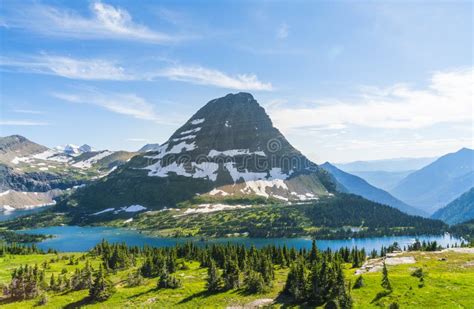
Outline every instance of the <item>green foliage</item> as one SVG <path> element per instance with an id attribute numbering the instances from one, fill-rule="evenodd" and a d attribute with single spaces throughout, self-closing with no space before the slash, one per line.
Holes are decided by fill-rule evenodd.
<path id="1" fill-rule="evenodd" d="M 216 307 L 223 308 L 237 305 L 246 306 L 259 299 L 275 299 L 275 307 L 331 307 L 341 308 L 345 298 L 334 297 L 341 291 L 339 270 L 334 267 L 340 263 L 346 282 L 344 289 L 348 293 L 348 281 L 356 282 L 359 277 L 351 267 L 351 250 L 347 248 L 332 252 L 320 251 L 313 266 L 310 262 L 310 250 L 298 250 L 283 247 L 247 248 L 237 245 L 218 245 L 198 246 L 192 243 L 165 248 L 137 247 L 127 247 L 128 254 L 136 262 L 126 268 L 108 272 L 108 276 L 117 288 L 117 292 L 104 302 L 94 304 L 88 297 L 88 288 L 73 289 L 72 282 L 76 271 L 85 273 L 84 268 L 92 269 L 92 278 L 104 261 L 101 254 L 97 255 L 96 250 L 82 255 L 66 253 L 17 255 L 13 254 L 0 258 L 0 285 L 8 285 L 11 280 L 11 273 L 21 265 L 31 265 L 38 264 L 40 296 L 29 300 L 16 300 L 3 298 L 2 308 L 30 308 L 36 306 L 42 294 L 47 290 L 48 304 L 44 307 L 59 308 L 78 306 L 97 308 L 111 308 L 127 306 L 133 307 L 174 308 L 201 308 Z M 382 290 L 380 286 L 381 272 L 366 272 L 363 276 L 366 287 L 349 291 L 355 308 L 388 308 L 391 303 L 398 303 L 401 308 L 437 308 L 446 307 L 446 299 L 468 309 L 474 306 L 474 284 L 473 279 L 474 269 L 465 265 L 472 260 L 472 254 L 451 251 L 427 253 L 414 251 L 403 254 L 415 257 L 416 263 L 390 266 L 389 275 L 393 291 L 384 290 L 377 299 L 376 294 Z M 234 261 L 240 268 L 242 284 L 250 269 L 261 270 L 263 256 L 272 262 L 275 278 L 262 294 L 251 294 L 246 292 L 244 283 L 238 288 L 228 290 L 222 289 L 212 293 L 206 293 L 206 272 L 210 258 L 214 259 L 218 273 L 225 272 L 227 261 Z M 316 277 L 327 278 L 332 284 L 326 302 L 319 305 L 313 300 L 308 299 L 297 302 L 291 297 L 277 297 L 284 289 L 285 282 L 292 265 L 298 260 L 304 261 L 310 291 L 313 268 L 317 270 L 320 275 L 325 254 L 332 265 L 324 267 L 333 274 Z M 178 290 L 168 289 L 156 290 L 159 274 L 150 279 L 144 278 L 140 286 L 128 287 L 127 280 L 129 275 L 137 272 L 148 256 L 152 259 L 156 255 L 166 260 L 174 256 L 177 272 L 176 277 L 181 278 L 184 288 Z M 417 289 L 418 278 L 411 276 L 414 267 L 423 269 L 425 286 Z M 56 283 L 62 276 L 63 286 L 62 291 L 49 290 L 49 280 L 52 273 Z M 68 280 L 61 275 L 63 267 L 67 269 Z M 187 265 L 189 269 L 181 270 L 183 264 Z M 320 292 L 328 288 L 321 284 Z M 71 281 L 70 288 L 67 287 L 67 281 Z M 75 265 L 70 265 L 71 257 Z"/>
<path id="2" fill-rule="evenodd" d="M 262 293 L 265 291 L 266 287 L 265 281 L 261 273 L 252 270 L 247 273 L 247 274 L 244 280 L 244 283 L 246 292 L 253 294 L 257 294 Z"/>
<path id="3" fill-rule="evenodd" d="M 130 287 L 136 287 L 142 285 L 144 281 L 144 279 L 139 270 L 132 272 L 130 272 L 127 278 L 127 286 Z"/>
<path id="4" fill-rule="evenodd" d="M 37 306 L 43 306 L 47 304 L 48 302 L 48 298 L 47 294 L 43 294 L 45 293 L 41 294 L 39 299 L 37 303 Z"/>
<path id="5" fill-rule="evenodd" d="M 37 264 L 34 268 L 27 265 L 22 266 L 13 271 L 11 280 L 9 284 L 3 288 L 4 295 L 14 300 L 20 300 L 31 299 L 37 297 L 40 293 L 40 274 Z"/>
<path id="6" fill-rule="evenodd" d="M 381 286 L 385 289 L 389 291 L 393 290 L 388 276 L 388 271 L 385 262 L 383 264 L 382 277 L 382 279 Z"/>
<path id="7" fill-rule="evenodd" d="M 215 292 L 219 290 L 221 285 L 221 278 L 218 272 L 215 262 L 212 259 L 209 264 L 208 272 L 208 276 L 206 286 L 207 290 L 211 292 Z"/>
<path id="8" fill-rule="evenodd" d="M 345 194 L 339 194 L 329 198 L 322 198 L 318 201 L 306 204 L 289 206 L 281 205 L 267 205 L 235 210 L 230 210 L 201 214 L 189 214 L 176 216 L 176 212 L 167 211 L 143 214 L 136 217 L 129 225 L 145 231 L 163 236 L 193 236 L 200 235 L 212 237 L 225 237 L 229 235 L 247 235 L 251 237 L 292 237 L 308 235 L 318 239 L 338 239 L 343 238 L 393 235 L 438 234 L 447 230 L 447 226 L 443 222 L 417 217 L 409 216 L 393 208 L 375 203 L 353 195 Z M 359 227 L 357 231 L 346 227 Z M 121 225 L 123 220 L 116 224 Z"/>
<path id="9" fill-rule="evenodd" d="M 223 276 L 224 288 L 228 290 L 231 289 L 239 288 L 241 284 L 240 279 L 240 270 L 238 264 L 235 260 L 231 259 L 233 260 L 226 260 L 225 264 L 224 265 Z"/>
<path id="10" fill-rule="evenodd" d="M 96 274 L 94 281 L 92 285 L 89 290 L 89 296 L 92 301 L 96 301 L 101 302 L 106 300 L 114 294 L 116 290 L 113 284 L 109 279 L 101 266 L 99 270 Z"/>

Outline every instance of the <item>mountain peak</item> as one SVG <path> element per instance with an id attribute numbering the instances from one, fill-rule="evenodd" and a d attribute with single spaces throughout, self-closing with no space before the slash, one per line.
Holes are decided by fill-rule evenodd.
<path id="1" fill-rule="evenodd" d="M 155 150 L 138 155 L 116 173 L 112 174 L 96 188 L 82 191 L 81 195 L 93 197 L 95 190 L 115 190 L 110 197 L 116 205 L 139 204 L 152 208 L 171 207 L 180 202 L 191 199 L 199 195 L 213 200 L 254 196 L 283 200 L 288 202 L 317 199 L 321 196 L 326 196 L 334 190 L 334 185 L 326 172 L 320 169 L 290 144 L 278 129 L 274 127 L 267 113 L 249 93 L 236 93 L 211 100 L 200 109 L 164 143 Z M 144 192 L 155 192 L 151 196 Z M 105 206 L 96 203 L 96 207 Z"/>

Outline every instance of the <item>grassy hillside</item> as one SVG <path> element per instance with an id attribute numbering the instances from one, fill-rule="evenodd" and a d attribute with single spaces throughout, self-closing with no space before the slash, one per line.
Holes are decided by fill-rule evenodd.
<path id="1" fill-rule="evenodd" d="M 359 289 L 352 289 L 351 294 L 354 301 L 354 308 L 386 308 L 395 301 L 402 308 L 474 308 L 474 276 L 473 253 L 450 252 L 406 252 L 401 256 L 412 256 L 417 260 L 415 264 L 396 265 L 388 266 L 388 273 L 393 289 L 391 293 L 375 301 L 377 293 L 384 291 L 380 285 L 382 275 L 380 271 L 363 274 L 365 286 Z M 207 269 L 200 267 L 198 261 L 185 262 L 189 269 L 176 271 L 176 276 L 182 279 L 183 285 L 177 289 L 156 289 L 157 278 L 144 279 L 143 285 L 136 287 L 127 287 L 125 281 L 132 269 L 114 272 L 110 277 L 116 288 L 116 293 L 106 301 L 101 303 L 88 303 L 84 301 L 88 291 L 84 290 L 69 292 L 47 292 L 48 300 L 44 308 L 73 307 L 79 305 L 89 308 L 145 307 L 158 308 L 225 308 L 226 306 L 265 303 L 274 302 L 276 309 L 287 305 L 288 298 L 278 296 L 285 283 L 288 268 L 276 267 L 274 284 L 270 291 L 260 294 L 248 294 L 239 288 L 223 292 L 210 293 L 205 290 Z M 54 273 L 56 277 L 62 272 L 72 275 L 75 269 L 84 266 L 87 260 L 94 268 L 98 268 L 101 262 L 99 258 L 88 256 L 83 260 L 79 259 L 85 253 L 63 253 L 55 254 L 9 255 L 0 258 L 0 284 L 9 283 L 11 270 L 23 264 L 35 265 L 48 261 L 50 267 L 46 272 L 46 279 Z M 11 302 L 3 298 L 0 303 L 3 308 L 31 308 L 37 305 L 38 299 L 19 302 Z M 345 263 L 346 280 L 353 284 L 358 277 L 355 273 L 356 269 Z M 424 287 L 419 288 L 419 279 L 411 275 L 416 268 L 423 268 L 425 282 Z M 73 255 L 79 260 L 78 265 L 69 265 L 68 257 Z M 290 305 L 297 309 L 300 305 Z"/>
<path id="2" fill-rule="evenodd" d="M 12 230 L 49 226 L 61 224 L 78 225 L 107 225 L 137 229 L 154 235 L 167 236 L 194 236 L 221 237 L 229 235 L 246 235 L 250 237 L 280 237 L 313 236 L 319 239 L 337 239 L 351 237 L 359 237 L 398 235 L 437 235 L 448 231 L 448 226 L 441 221 L 408 215 L 394 208 L 369 201 L 359 196 L 348 194 L 337 194 L 337 195 L 300 205 L 262 204 L 259 199 L 248 199 L 228 200 L 230 204 L 245 204 L 245 208 L 228 209 L 211 212 L 191 203 L 183 203 L 180 208 L 163 211 L 152 211 L 139 214 L 106 212 L 99 215 L 80 215 L 68 213 L 49 211 L 0 223 L 0 227 Z M 211 199 L 206 202 L 212 203 Z M 199 201 L 203 201 L 200 196 Z"/>

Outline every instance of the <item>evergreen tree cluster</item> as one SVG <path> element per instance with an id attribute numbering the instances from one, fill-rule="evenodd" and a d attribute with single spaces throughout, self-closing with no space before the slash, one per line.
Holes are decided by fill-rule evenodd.
<path id="1" fill-rule="evenodd" d="M 326 304 L 327 307 L 342 308 L 352 308 L 352 301 L 349 289 L 346 285 L 344 278 L 342 262 L 345 262 L 342 254 L 338 252 L 333 253 L 329 249 L 323 252 L 318 251 L 314 241 L 312 248 L 309 254 L 301 254 L 292 262 L 285 286 L 284 292 L 292 296 L 295 301 L 300 302 L 307 302 L 318 306 Z M 360 252 L 356 250 L 353 254 L 346 255 L 346 257 L 352 255 L 357 258 L 360 257 Z M 342 252 L 347 253 L 344 249 Z"/>
<path id="2" fill-rule="evenodd" d="M 408 245 L 407 250 L 410 251 L 437 251 L 441 249 L 443 248 L 435 241 L 431 242 L 432 241 L 425 242 L 427 241 L 420 242 L 417 238 L 414 243 L 410 245 Z"/>
<path id="3" fill-rule="evenodd" d="M 10 243 L 0 242 L 0 257 L 4 256 L 8 254 L 20 255 L 37 254 L 44 254 L 45 252 L 37 247 L 35 244 L 27 245 L 20 244 L 16 243 Z M 47 253 L 57 253 L 55 250 L 49 249 Z"/>
<path id="4" fill-rule="evenodd" d="M 3 294 L 8 297 L 14 300 L 22 300 L 31 299 L 37 297 L 40 293 L 41 288 L 40 285 L 44 278 L 44 271 L 40 271 L 37 265 L 33 267 L 26 265 L 16 268 L 13 272 L 11 281 L 8 285 L 3 287 Z"/>

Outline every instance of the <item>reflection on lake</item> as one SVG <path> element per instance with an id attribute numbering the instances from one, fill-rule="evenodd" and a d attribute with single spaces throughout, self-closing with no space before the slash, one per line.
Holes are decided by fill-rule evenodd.
<path id="1" fill-rule="evenodd" d="M 56 237 L 38 243 L 38 247 L 45 249 L 52 248 L 57 250 L 66 252 L 79 251 L 87 251 L 103 239 L 105 239 L 110 242 L 125 242 L 131 246 L 141 246 L 146 244 L 154 247 L 172 246 L 178 243 L 183 243 L 191 241 L 201 244 L 229 243 L 242 244 L 247 246 L 254 245 L 260 247 L 270 245 L 294 247 L 297 249 L 311 247 L 311 239 L 305 238 L 220 238 L 201 241 L 197 238 L 166 238 L 154 237 L 143 234 L 138 231 L 109 227 L 56 226 L 52 227 L 33 229 L 22 232 L 38 234 L 50 234 Z M 416 238 L 412 236 L 394 236 L 392 237 L 382 237 L 336 240 L 318 240 L 317 244 L 320 249 L 330 248 L 336 250 L 342 247 L 352 247 L 365 248 L 367 253 L 374 249 L 379 250 L 383 246 L 388 246 L 397 241 L 402 247 L 412 243 Z M 461 240 L 450 236 L 449 233 L 441 236 L 422 236 L 417 238 L 421 241 L 436 241 L 444 247 L 448 245 L 459 244 Z"/>

